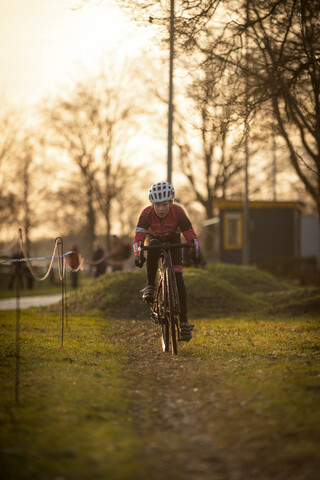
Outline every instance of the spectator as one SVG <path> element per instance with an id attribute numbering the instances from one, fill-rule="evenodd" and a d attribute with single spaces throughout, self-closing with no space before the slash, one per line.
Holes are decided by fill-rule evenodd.
<path id="1" fill-rule="evenodd" d="M 28 266 L 26 263 L 23 263 L 22 271 L 24 276 L 25 276 L 27 284 L 27 288 L 30 290 L 32 290 L 34 286 L 34 279 L 33 275 Z"/>
<path id="2" fill-rule="evenodd" d="M 112 235 L 110 238 L 110 248 L 108 254 L 108 263 L 111 267 L 112 271 L 113 272 L 117 270 L 122 270 L 124 262 L 129 257 L 131 253 L 131 249 L 130 245 L 126 245 L 121 238 L 116 235 Z"/>
<path id="3" fill-rule="evenodd" d="M 12 262 L 11 265 L 11 272 L 10 281 L 8 287 L 9 289 L 13 289 L 14 284 L 17 277 L 17 275 L 19 275 L 20 281 L 20 288 L 23 288 L 23 278 L 22 274 L 23 274 L 22 262 Z M 20 248 L 19 248 L 13 253 L 12 258 L 14 260 L 18 260 L 24 258 L 23 254 Z"/>
<path id="4" fill-rule="evenodd" d="M 94 263 L 95 270 L 94 277 L 96 278 L 105 273 L 106 271 L 106 264 L 107 266 L 106 260 L 106 256 L 104 251 L 99 243 L 100 242 L 94 242 L 94 246 L 93 244 L 94 249 L 93 253 L 92 260 Z"/>
<path id="5" fill-rule="evenodd" d="M 67 257 L 67 261 L 72 270 L 71 271 L 72 288 L 76 289 L 78 286 L 78 282 L 79 272 L 78 268 L 80 264 L 80 256 L 78 247 L 75 244 L 71 249 L 73 253 Z"/>

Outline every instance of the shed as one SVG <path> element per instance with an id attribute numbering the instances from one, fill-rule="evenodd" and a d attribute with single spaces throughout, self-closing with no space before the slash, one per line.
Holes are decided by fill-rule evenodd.
<path id="1" fill-rule="evenodd" d="M 300 258 L 300 243 L 301 209 L 302 205 L 300 202 L 272 201 L 250 201 L 249 206 L 249 263 L 264 266 L 267 262 L 271 263 L 277 260 L 293 260 Z M 220 229 L 219 233 L 220 239 L 220 261 L 226 263 L 242 264 L 243 236 L 243 201 L 221 200 L 217 200 L 215 204 L 219 210 Z"/>
<path id="2" fill-rule="evenodd" d="M 301 218 L 301 256 L 304 258 L 316 258 L 317 266 L 320 270 L 320 227 L 319 220 L 317 217 L 305 216 Z"/>

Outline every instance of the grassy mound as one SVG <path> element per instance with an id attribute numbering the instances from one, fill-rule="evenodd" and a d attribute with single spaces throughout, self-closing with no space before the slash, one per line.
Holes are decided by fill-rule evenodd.
<path id="1" fill-rule="evenodd" d="M 202 269 L 187 268 L 184 272 L 184 277 L 188 295 L 188 306 L 190 318 L 209 318 L 250 313 L 287 314 L 312 314 L 320 312 L 320 288 L 303 288 L 291 287 L 268 274 L 251 267 L 246 267 L 222 264 Z M 103 275 L 97 279 L 93 279 L 90 284 L 71 294 L 68 299 L 68 308 L 70 312 L 78 314 L 83 313 L 116 318 L 140 319 L 149 317 L 149 308 L 142 302 L 140 291 L 145 286 L 145 271 L 138 270 L 133 272 L 116 272 Z"/>
<path id="2" fill-rule="evenodd" d="M 249 295 L 262 292 L 266 293 L 271 292 L 288 290 L 289 286 L 284 282 L 277 279 L 266 272 L 247 266 L 228 264 L 216 264 L 208 267 L 207 271 L 214 275 L 216 279 L 228 282 L 240 291 Z"/>
<path id="3" fill-rule="evenodd" d="M 301 288 L 297 289 L 277 292 L 266 293 L 263 298 L 264 301 L 267 305 L 267 311 L 271 314 L 287 314 L 291 315 L 320 314 L 320 292 L 319 288 Z"/>
<path id="4" fill-rule="evenodd" d="M 190 316 L 194 318 L 199 317 L 215 317 L 225 315 L 236 315 L 240 313 L 248 313 L 263 308 L 263 302 L 249 296 L 238 289 L 231 283 L 223 279 L 216 276 L 211 270 L 195 269 L 186 269 L 184 276 L 188 295 L 188 304 Z"/>
<path id="5" fill-rule="evenodd" d="M 208 318 L 257 312 L 273 314 L 279 313 L 294 314 L 316 313 L 320 311 L 320 290 L 291 287 L 279 281 L 270 275 L 252 268 L 232 265 L 217 265 L 202 269 L 185 269 L 184 275 L 188 296 L 188 302 L 189 314 L 191 318 Z M 68 308 L 70 313 L 79 313 L 96 314 L 105 317 L 136 319 L 147 318 L 149 314 L 148 307 L 142 302 L 140 291 L 145 284 L 145 271 L 138 270 L 133 272 L 118 272 L 110 273 L 93 280 L 86 286 L 71 294 L 68 299 Z"/>
<path id="6" fill-rule="evenodd" d="M 68 300 L 68 308 L 70 312 L 78 313 L 89 312 L 93 314 L 99 314 L 105 317 L 109 317 L 134 319 L 145 318 L 147 313 L 146 307 L 141 300 L 140 290 L 145 286 L 145 273 L 141 271 L 129 272 L 128 271 L 120 272 L 108 273 L 94 280 L 87 286 L 78 290 L 78 292 L 71 294 Z"/>

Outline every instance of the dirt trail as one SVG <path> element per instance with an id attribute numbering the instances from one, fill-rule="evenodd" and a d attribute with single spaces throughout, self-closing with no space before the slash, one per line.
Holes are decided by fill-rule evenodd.
<path id="1" fill-rule="evenodd" d="M 257 445 L 253 450 L 241 451 L 237 443 L 238 433 L 234 427 L 233 420 L 235 406 L 232 389 L 221 373 L 216 371 L 211 361 L 211 368 L 207 369 L 208 363 L 200 359 L 190 357 L 187 344 L 179 344 L 178 357 L 161 353 L 159 328 L 148 321 L 129 321 L 116 324 L 116 340 L 131 345 L 133 352 L 132 362 L 125 375 L 125 382 L 132 407 L 131 414 L 143 440 L 145 460 L 153 474 L 153 480 L 210 480 L 218 480 L 283 479 L 288 477 L 278 476 L 276 471 L 266 472 L 265 467 L 255 460 L 255 455 L 260 453 L 264 449 L 264 445 Z"/>

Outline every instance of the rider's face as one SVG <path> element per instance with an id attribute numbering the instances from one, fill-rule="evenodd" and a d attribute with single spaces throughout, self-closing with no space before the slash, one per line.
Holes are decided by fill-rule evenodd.
<path id="1" fill-rule="evenodd" d="M 158 217 L 163 218 L 168 214 L 172 203 L 172 201 L 166 201 L 164 202 L 153 204 L 155 212 Z"/>

